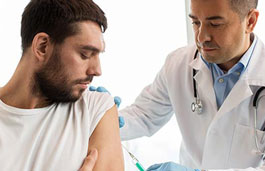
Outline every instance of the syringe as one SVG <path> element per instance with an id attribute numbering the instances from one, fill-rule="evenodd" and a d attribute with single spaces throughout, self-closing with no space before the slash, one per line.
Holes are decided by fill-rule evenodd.
<path id="1" fill-rule="evenodd" d="M 134 163 L 139 170 L 140 171 L 145 171 L 145 170 L 142 165 L 141 165 L 136 157 L 130 152 L 129 151 L 122 143 L 123 148 L 124 148 L 128 153 L 132 159 Z"/>

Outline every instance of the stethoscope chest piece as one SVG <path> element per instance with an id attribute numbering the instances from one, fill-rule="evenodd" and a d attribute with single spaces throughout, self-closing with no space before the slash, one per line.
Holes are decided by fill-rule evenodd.
<path id="1" fill-rule="evenodd" d="M 198 114 L 202 114 L 203 106 L 201 100 L 198 98 L 196 98 L 195 102 L 192 102 L 191 107 L 192 112 L 196 112 Z"/>

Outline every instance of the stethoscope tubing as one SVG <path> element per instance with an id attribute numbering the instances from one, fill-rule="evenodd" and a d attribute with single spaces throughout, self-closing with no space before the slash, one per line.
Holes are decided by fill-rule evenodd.
<path id="1" fill-rule="evenodd" d="M 257 104 L 258 98 L 260 94 L 265 88 L 265 87 L 260 87 L 256 93 L 253 100 L 253 107 L 257 108 L 257 106 L 258 102 Z"/>

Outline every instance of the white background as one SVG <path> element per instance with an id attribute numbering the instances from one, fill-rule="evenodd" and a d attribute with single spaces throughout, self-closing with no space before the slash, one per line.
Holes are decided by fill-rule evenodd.
<path id="1" fill-rule="evenodd" d="M 108 19 L 109 27 L 105 34 L 106 47 L 106 51 L 101 57 L 103 73 L 101 77 L 94 79 L 93 85 L 103 85 L 114 95 L 119 95 L 123 100 L 121 107 L 122 108 L 132 103 L 136 97 L 145 86 L 152 82 L 156 74 L 160 69 L 163 64 L 167 54 L 175 49 L 187 44 L 185 8 L 185 2 L 177 0 L 99 0 L 95 0 L 105 12 Z M 20 22 L 23 9 L 30 0 L 18 0 L 14 1 L 0 0 L 0 87 L 4 85 L 12 75 L 21 56 Z M 172 118 L 169 123 L 151 138 L 141 138 L 127 142 L 123 142 L 135 155 L 146 168 L 151 164 L 168 161 L 178 161 L 178 151 L 180 144 L 181 137 L 178 130 L 175 118 Z M 257 27 L 255 31 L 264 42 L 265 36 L 264 32 L 265 24 L 265 14 L 261 13 L 265 10 L 265 4 L 264 0 L 260 0 L 259 7 L 261 14 Z M 137 170 L 129 160 L 128 155 L 124 153 L 126 164 L 126 170 Z"/>

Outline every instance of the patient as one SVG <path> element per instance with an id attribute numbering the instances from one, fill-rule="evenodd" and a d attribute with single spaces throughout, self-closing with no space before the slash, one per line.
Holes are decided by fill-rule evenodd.
<path id="1" fill-rule="evenodd" d="M 124 170 L 123 160 L 118 124 L 117 110 L 112 98 L 108 94 L 87 91 L 87 86 L 91 83 L 94 76 L 101 76 L 99 54 L 104 51 L 104 45 L 103 34 L 107 27 L 107 21 L 103 12 L 92 0 L 31 0 L 23 12 L 21 26 L 22 48 L 23 54 L 14 74 L 8 83 L 0 89 L 0 163 L 1 171 L 75 171 L 80 169 L 88 151 L 95 148 L 98 150 L 98 159 L 93 171 L 119 171 Z"/>

